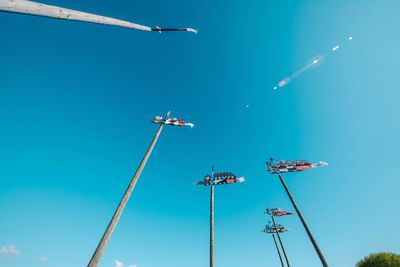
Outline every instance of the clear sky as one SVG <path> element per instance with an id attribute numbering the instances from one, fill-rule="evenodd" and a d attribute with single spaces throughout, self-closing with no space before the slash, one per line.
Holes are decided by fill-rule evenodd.
<path id="1" fill-rule="evenodd" d="M 293 209 L 277 177 L 267 174 L 265 161 L 272 157 L 279 159 L 303 159 L 328 162 L 329 166 L 284 176 L 330 266 L 346 267 L 372 252 L 390 251 L 399 253 L 399 134 L 399 86 L 400 2 L 396 0 L 276 1 L 186 1 L 180 0 L 160 1 L 46 0 L 46 3 L 118 18 L 150 26 L 198 28 L 198 35 L 184 32 L 159 34 L 122 28 L 4 13 L 0 13 L 0 123 L 0 247 L 7 250 L 11 244 L 21 253 L 12 257 L 0 255 L 0 267 L 44 266 L 55 267 L 86 266 L 143 155 L 157 129 L 150 119 L 168 111 L 196 125 L 193 129 L 165 127 L 102 258 L 100 266 L 116 266 L 115 262 L 142 267 L 209 266 L 209 188 L 192 185 L 215 167 L 217 171 L 230 171 L 246 178 L 246 183 L 215 187 L 215 262 L 218 267 L 259 267 L 280 265 L 271 236 L 259 232 L 269 219 L 262 213 L 267 206 Z M 297 216 L 279 219 L 292 232 L 282 235 L 292 266 L 317 267 L 321 264 Z M 326 53 L 338 44 L 346 44 L 315 68 L 307 71 L 276 92 L 272 89 L 279 81 L 300 69 L 315 55 Z"/>

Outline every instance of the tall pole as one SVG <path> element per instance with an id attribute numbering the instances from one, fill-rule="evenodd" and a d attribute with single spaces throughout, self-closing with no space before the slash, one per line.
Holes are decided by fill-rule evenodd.
<path id="1" fill-rule="evenodd" d="M 197 30 L 190 28 L 168 29 L 162 29 L 158 27 L 154 28 L 129 22 L 116 19 L 110 17 L 106 17 L 88 13 L 56 6 L 47 5 L 31 1 L 25 0 L 0 0 L 0 11 L 24 14 L 33 15 L 52 18 L 87 22 L 101 24 L 111 25 L 147 31 L 156 31 L 160 33 L 163 31 L 189 31 L 197 33 Z"/>
<path id="2" fill-rule="evenodd" d="M 208 173 L 204 178 L 204 180 L 193 184 L 200 185 L 210 186 L 210 267 L 214 267 L 214 185 L 221 184 L 241 183 L 245 181 L 244 177 L 237 177 L 230 172 L 226 172 L 214 173 L 214 167 L 213 165 L 211 176 Z"/>
<path id="3" fill-rule="evenodd" d="M 281 175 L 279 175 L 280 180 L 286 191 L 298 215 L 310 239 L 319 257 L 321 262 L 324 267 L 329 267 L 321 251 L 312 234 L 301 213 L 292 196 Z"/>
<path id="4" fill-rule="evenodd" d="M 211 189 L 210 206 L 210 267 L 214 267 L 214 185 L 211 185 Z M 212 178 L 214 178 L 214 172 L 212 169 Z"/>
<path id="5" fill-rule="evenodd" d="M 283 244 L 283 242 L 281 240 L 278 230 L 276 230 L 276 231 L 278 238 L 279 241 L 282 248 L 283 253 L 286 261 L 287 262 L 287 266 L 290 267 L 290 262 L 289 264 L 288 258 L 285 251 Z M 276 223 L 275 222 L 274 217 L 275 216 L 271 215 L 273 223 L 274 223 L 274 228 L 277 229 Z"/>
<path id="6" fill-rule="evenodd" d="M 273 238 L 276 246 L 279 257 L 282 265 L 282 267 L 285 267 L 282 259 L 281 254 L 279 250 L 278 243 L 277 245 L 276 239 L 274 233 L 272 233 Z"/>
<path id="7" fill-rule="evenodd" d="M 161 124 L 157 132 L 154 137 L 150 146 L 142 160 L 135 174 L 132 179 L 130 184 L 125 193 L 106 230 L 99 244 L 88 265 L 88 267 L 95 267 L 97 266 L 106 247 L 116 226 L 123 211 L 130 197 L 132 192 L 143 169 L 154 147 L 163 128 L 164 124 Z"/>

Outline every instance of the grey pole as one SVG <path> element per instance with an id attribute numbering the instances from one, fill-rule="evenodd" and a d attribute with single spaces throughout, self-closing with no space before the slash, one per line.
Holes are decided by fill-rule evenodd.
<path id="1" fill-rule="evenodd" d="M 210 267 L 214 267 L 214 185 L 211 185 L 210 210 Z M 214 172 L 212 169 L 212 179 L 214 176 Z"/>
<path id="2" fill-rule="evenodd" d="M 101 16 L 93 14 L 70 9 L 68 9 L 56 6 L 48 5 L 26 0 L 0 0 L 0 11 L 32 15 L 52 18 L 59 19 L 79 21 L 101 24 L 111 25 L 147 31 L 156 31 L 160 33 L 164 31 L 189 31 L 197 33 L 197 30 L 190 28 L 166 29 L 162 29 L 158 27 L 154 28 L 125 21 L 109 17 Z"/>
<path id="3" fill-rule="evenodd" d="M 127 203 L 141 173 L 154 147 L 163 128 L 164 124 L 161 124 L 155 136 L 154 137 L 150 146 L 140 164 L 135 174 L 132 179 L 130 184 L 125 193 L 106 230 L 99 244 L 88 265 L 88 267 L 95 267 L 97 266 L 106 247 L 116 226 L 123 211 Z"/>
<path id="4" fill-rule="evenodd" d="M 310 239 L 319 257 L 321 262 L 324 267 L 329 267 L 321 251 L 312 234 L 302 215 L 293 198 L 281 175 L 279 175 L 280 180 L 286 191 L 298 215 Z"/>
<path id="5" fill-rule="evenodd" d="M 274 228 L 275 227 L 278 238 L 279 241 L 282 248 L 283 253 L 286 261 L 287 262 L 287 266 L 290 267 L 290 262 L 289 264 L 288 258 L 287 256 L 282 242 L 278 231 L 277 228 L 274 218 L 273 214 L 271 217 L 272 217 L 272 220 L 274 224 Z"/>
<path id="6" fill-rule="evenodd" d="M 282 267 L 285 267 L 282 259 L 281 254 L 279 250 L 278 243 L 277 245 L 276 239 L 274 233 L 272 233 L 273 238 L 276 246 L 279 257 L 282 265 Z"/>
<path id="7" fill-rule="evenodd" d="M 137 24 L 109 17 L 102 16 L 65 8 L 24 0 L 0 0 L 0 11 L 32 15 L 52 18 L 79 21 L 101 24 L 104 24 L 117 26 L 130 28 L 147 31 L 153 31 L 150 27 Z"/>

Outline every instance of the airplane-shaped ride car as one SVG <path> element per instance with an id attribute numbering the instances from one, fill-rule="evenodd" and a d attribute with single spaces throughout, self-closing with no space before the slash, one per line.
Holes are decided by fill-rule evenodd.
<path id="1" fill-rule="evenodd" d="M 288 215 L 292 215 L 295 213 L 285 211 L 281 208 L 267 208 L 265 214 L 268 214 L 272 216 L 281 216 Z"/>
<path id="2" fill-rule="evenodd" d="M 325 166 L 329 164 L 326 163 L 321 161 L 317 163 L 312 164 L 309 162 L 305 160 L 301 160 L 291 161 L 289 160 L 285 162 L 286 161 L 276 161 L 276 163 L 275 164 L 272 158 L 271 158 L 269 162 L 266 162 L 268 169 L 268 170 L 271 174 L 275 174 L 291 172 L 302 171 L 306 169 L 308 169 Z"/>
<path id="3" fill-rule="evenodd" d="M 161 117 L 163 116 L 156 116 L 152 121 L 152 123 L 163 124 L 177 126 L 189 126 L 193 129 L 194 125 L 193 123 L 187 123 L 182 119 L 173 118 L 169 117 L 169 113 L 170 115 L 169 111 L 165 118 Z"/>
<path id="4" fill-rule="evenodd" d="M 236 183 L 241 183 L 245 181 L 245 177 L 240 177 L 238 178 L 233 174 L 230 172 L 222 172 L 218 173 L 214 173 L 213 177 L 210 175 L 206 175 L 204 179 L 204 181 L 200 181 L 193 184 L 200 185 L 206 185 L 204 186 L 211 185 L 227 184 Z"/>
<path id="5" fill-rule="evenodd" d="M 272 225 L 267 225 L 269 224 L 265 225 L 265 229 L 263 230 L 262 231 L 266 233 L 277 233 L 277 232 L 281 233 L 290 231 L 290 229 L 287 229 L 282 226 L 283 225 L 278 224 L 277 223 L 276 228 Z"/>

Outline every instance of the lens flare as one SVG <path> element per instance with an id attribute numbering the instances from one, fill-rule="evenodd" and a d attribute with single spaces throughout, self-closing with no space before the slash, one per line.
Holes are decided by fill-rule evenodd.
<path id="1" fill-rule="evenodd" d="M 337 51 L 341 46 L 342 45 L 337 45 L 331 49 L 327 54 L 323 55 L 317 55 L 311 58 L 306 64 L 306 65 L 281 81 L 275 86 L 272 88 L 275 90 L 286 85 L 291 82 L 294 78 L 296 78 L 307 70 L 314 68 L 320 65 L 324 62 L 326 57 L 330 56 L 333 52 Z M 350 42 L 353 38 L 354 37 L 350 36 L 349 35 L 348 39 Z"/>
<path id="2" fill-rule="evenodd" d="M 282 87 L 287 84 L 291 81 L 291 78 L 290 77 L 286 77 L 286 78 L 277 84 L 279 85 L 277 86 Z"/>

